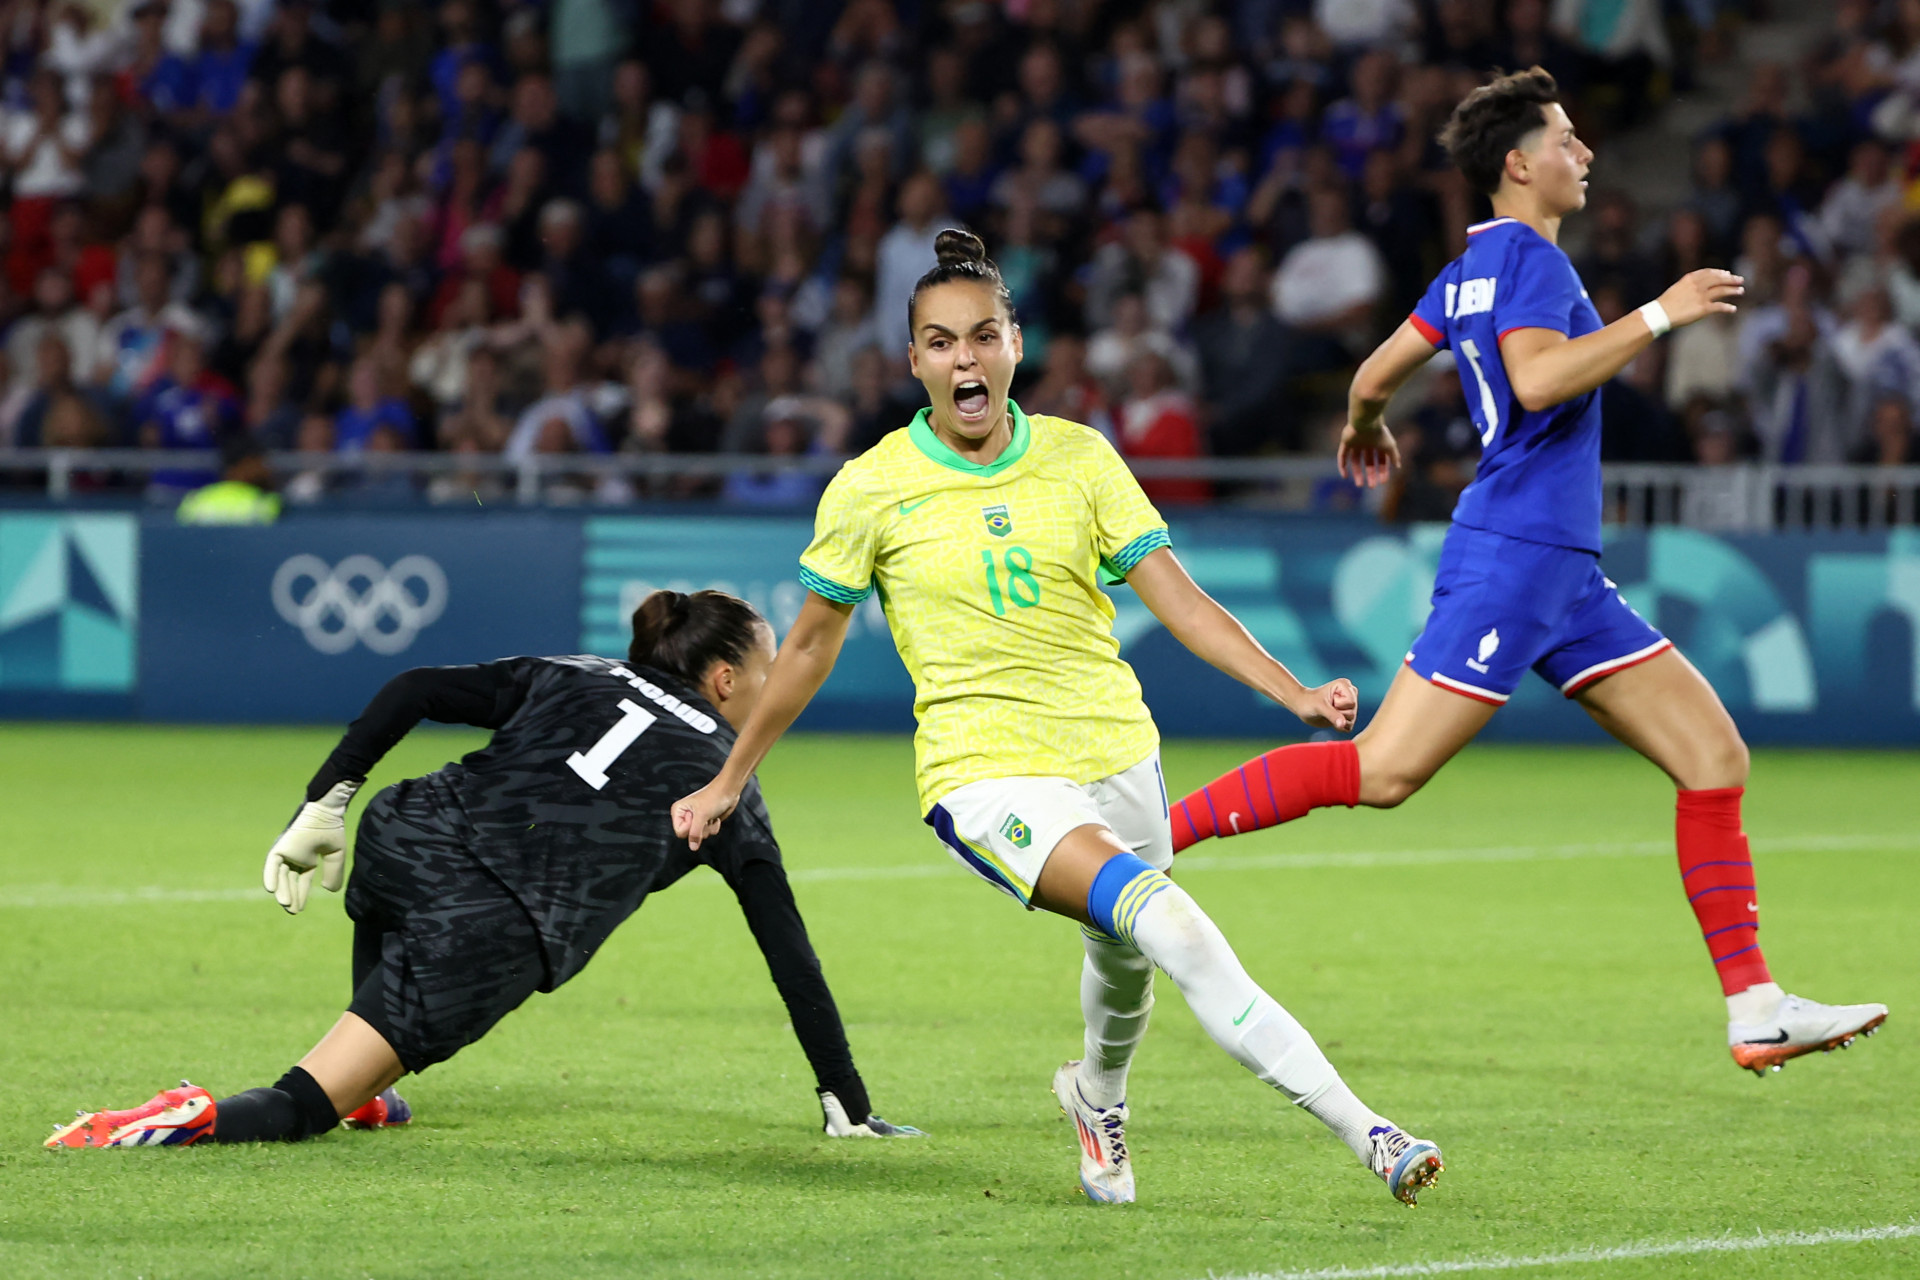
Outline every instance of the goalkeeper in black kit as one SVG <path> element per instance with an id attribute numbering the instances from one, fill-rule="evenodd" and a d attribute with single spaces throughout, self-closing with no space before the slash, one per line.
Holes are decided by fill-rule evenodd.
<path id="1" fill-rule="evenodd" d="M 84 1112 L 46 1141 L 49 1148 L 304 1140 L 346 1123 L 366 1127 L 405 1123 L 412 1113 L 393 1087 L 401 1077 L 449 1059 L 538 991 L 552 991 L 581 970 L 608 936 L 649 897 L 703 864 L 717 871 L 736 895 L 814 1071 L 828 1136 L 917 1136 L 875 1116 L 789 886 L 757 782 L 743 795 L 739 820 L 694 852 L 673 834 L 669 806 L 717 772 L 761 693 L 775 651 L 772 629 L 747 603 L 722 592 L 655 592 L 634 612 L 632 646 L 626 663 L 590 656 L 512 658 L 484 665 L 409 670 L 388 683 L 352 725 L 307 788 L 307 801 L 266 858 L 265 886 L 290 914 L 301 911 L 316 873 L 325 889 L 339 891 L 345 872 L 345 813 L 371 768 L 422 719 L 492 729 L 489 746 L 424 777 L 399 782 L 375 795 L 361 818 L 345 910 L 354 924 L 352 1001 L 333 1029 L 275 1084 L 219 1099 L 186 1082 L 131 1110 Z"/>

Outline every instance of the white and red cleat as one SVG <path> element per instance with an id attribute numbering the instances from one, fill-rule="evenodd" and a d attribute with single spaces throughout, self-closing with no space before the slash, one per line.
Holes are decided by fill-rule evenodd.
<path id="1" fill-rule="evenodd" d="M 1095 1107 L 1085 1097 L 1078 1084 L 1079 1060 L 1064 1062 L 1053 1078 L 1052 1088 L 1062 1110 L 1075 1122 L 1080 1152 L 1079 1168 L 1081 1187 L 1091 1202 L 1103 1204 L 1133 1203 L 1135 1199 L 1135 1179 L 1124 1136 L 1124 1126 L 1129 1114 L 1125 1102 L 1106 1108 Z"/>
<path id="2" fill-rule="evenodd" d="M 57 1128 L 53 1135 L 42 1144 L 46 1147 L 98 1147 L 190 1145 L 213 1133 L 217 1104 L 208 1092 L 183 1080 L 178 1088 L 164 1090 L 142 1106 L 131 1109 L 79 1113 L 77 1120 Z"/>

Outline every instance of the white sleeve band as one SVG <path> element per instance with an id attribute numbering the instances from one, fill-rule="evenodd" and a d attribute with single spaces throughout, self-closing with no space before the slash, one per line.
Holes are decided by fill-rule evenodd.
<path id="1" fill-rule="evenodd" d="M 1661 304 L 1656 300 L 1647 303 L 1637 309 L 1637 313 L 1645 320 L 1653 336 L 1657 338 L 1669 332 L 1672 327 L 1671 321 Z"/>

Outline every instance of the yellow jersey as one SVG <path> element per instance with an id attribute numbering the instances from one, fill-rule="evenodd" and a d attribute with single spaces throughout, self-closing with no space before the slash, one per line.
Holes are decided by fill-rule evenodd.
<path id="1" fill-rule="evenodd" d="M 1103 569 L 1116 581 L 1169 541 L 1165 524 L 1108 441 L 1088 427 L 1048 416 L 1030 417 L 1009 400 L 1013 438 L 997 460 L 980 465 L 963 459 L 937 437 L 927 409 L 840 470 L 819 501 L 814 539 L 801 558 L 801 585 L 830 600 L 850 605 L 877 591 L 900 655 L 915 683 L 917 785 L 923 814 L 953 789 L 974 781 L 1015 776 L 1058 776 L 1083 784 L 1121 772 L 1151 754 L 1159 739 L 1132 669 L 1122 660 L 1112 631 L 1115 609 L 1098 584 Z"/>

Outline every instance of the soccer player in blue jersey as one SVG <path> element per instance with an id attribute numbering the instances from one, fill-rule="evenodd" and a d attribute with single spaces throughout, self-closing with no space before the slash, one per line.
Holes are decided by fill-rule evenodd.
<path id="1" fill-rule="evenodd" d="M 1366 487 L 1384 482 L 1400 455 L 1382 416 L 1393 394 L 1441 348 L 1450 349 L 1483 447 L 1478 473 L 1457 504 L 1438 564 L 1430 615 L 1376 716 L 1355 741 L 1299 744 L 1272 750 L 1183 799 L 1172 812 L 1177 850 L 1209 836 L 1242 834 L 1331 804 L 1397 807 L 1472 739 L 1532 669 L 1585 709 L 1604 729 L 1663 769 L 1678 787 L 1676 835 L 1682 882 L 1724 989 L 1733 1061 L 1758 1075 L 1810 1050 L 1844 1047 L 1885 1020 L 1883 1004 L 1828 1006 L 1787 994 L 1774 982 L 1757 941 L 1757 886 L 1739 811 L 1748 771 L 1748 748 L 1711 686 L 1662 634 L 1630 607 L 1601 570 L 1600 387 L 1666 331 L 1736 307 L 1743 280 L 1717 268 L 1690 272 L 1654 301 L 1604 327 L 1557 238 L 1563 218 L 1583 207 L 1592 151 L 1576 136 L 1551 76 L 1537 67 L 1497 78 L 1462 101 L 1440 138 L 1464 176 L 1491 199 L 1495 218 L 1469 229 L 1467 250 L 1442 271 L 1406 321 L 1359 367 L 1337 456 L 1341 471 Z"/>

